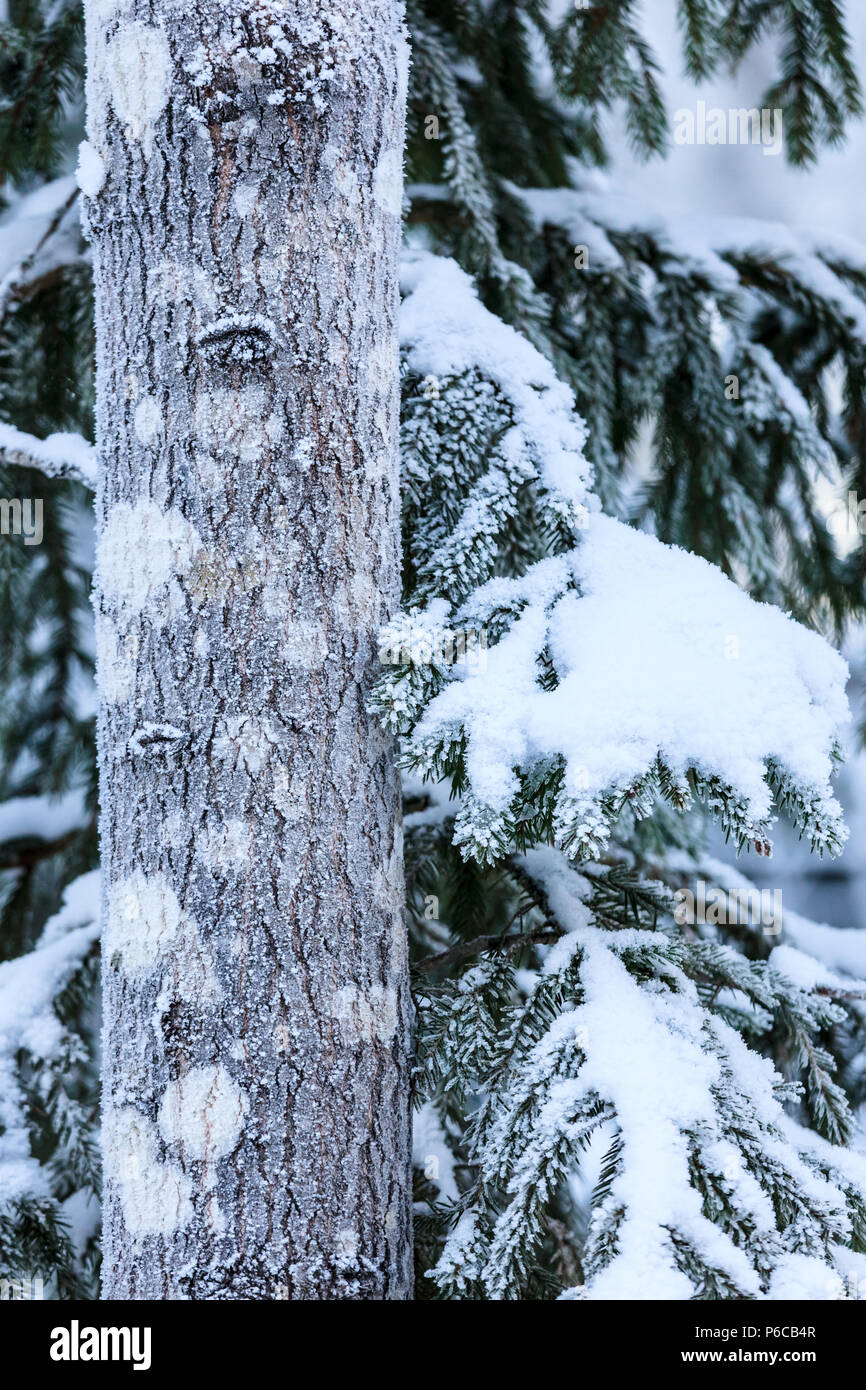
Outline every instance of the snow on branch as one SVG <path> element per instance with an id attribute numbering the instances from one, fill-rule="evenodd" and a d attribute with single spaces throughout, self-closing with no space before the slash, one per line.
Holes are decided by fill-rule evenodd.
<path id="1" fill-rule="evenodd" d="M 783 958 L 789 966 L 794 964 L 793 953 L 802 958 L 812 958 L 813 964 L 812 983 L 820 983 L 829 989 L 860 991 L 866 978 L 866 930 L 839 927 L 812 921 L 786 906 L 774 914 L 774 926 L 778 934 L 778 943 L 789 953 Z M 705 855 L 691 862 L 685 861 L 694 874 L 720 886 L 727 893 L 745 900 L 757 891 L 755 883 L 734 867 L 711 856 Z"/>
<path id="2" fill-rule="evenodd" d="M 20 1075 L 19 1058 L 23 1052 L 37 1063 L 57 1061 L 66 1051 L 75 1050 L 77 1041 L 62 1024 L 54 1003 L 83 966 L 98 939 L 98 873 L 92 872 L 73 881 L 64 892 L 63 907 L 47 922 L 37 948 L 20 958 L 0 963 L 0 1205 L 51 1196 L 46 1168 L 32 1154 L 27 1095 Z M 51 1071 L 45 1070 L 45 1085 L 50 1084 Z"/>
<path id="3" fill-rule="evenodd" d="M 522 335 L 487 310 L 480 301 L 470 278 L 453 260 L 418 251 L 405 252 L 400 276 L 404 297 L 400 318 L 400 338 L 404 361 L 410 372 L 425 381 L 433 399 L 447 379 L 479 376 L 496 387 L 511 408 L 513 425 L 503 445 L 508 456 L 525 460 L 539 479 L 548 507 L 572 530 L 581 530 L 586 522 L 591 468 L 582 454 L 587 432 L 575 409 L 570 389 L 558 378 L 551 364 Z M 480 508 L 484 499 L 477 498 L 474 505 Z"/>
<path id="4" fill-rule="evenodd" d="M 521 579 L 493 579 L 464 602 L 450 620 L 456 626 L 488 627 L 493 638 L 482 662 L 431 665 L 423 644 L 401 648 L 407 659 L 384 670 L 377 701 L 401 735 L 407 765 L 426 775 L 449 775 L 464 792 L 454 837 L 468 856 L 491 860 L 514 843 L 542 793 L 550 812 L 545 829 L 549 837 L 582 857 L 600 851 L 625 803 L 640 816 L 662 795 L 684 810 L 697 793 L 739 841 L 767 851 L 774 802 L 787 805 L 817 848 L 838 852 L 846 833 L 830 785 L 837 739 L 849 716 L 845 690 L 847 664 L 820 636 L 801 627 L 772 606 L 756 604 L 710 563 L 596 512 L 577 549 L 533 565 Z M 403 641 L 398 622 L 383 635 L 383 646 Z M 427 619 L 442 628 L 442 601 L 432 605 Z"/>
<path id="5" fill-rule="evenodd" d="M 8 424 L 0 422 L 0 460 L 6 464 L 36 469 L 51 478 L 68 478 L 82 483 L 93 491 L 96 485 L 96 456 L 94 448 L 78 434 L 66 432 L 53 433 L 44 439 L 19 430 Z"/>
<path id="6" fill-rule="evenodd" d="M 562 853 L 545 847 L 517 860 L 521 873 L 539 889 L 546 919 L 562 931 L 521 1001 L 501 1011 L 513 982 L 500 961 L 474 965 L 427 1006 L 431 1026 L 424 1038 L 426 1072 L 445 1089 L 483 1075 L 482 1098 L 468 1142 L 478 1181 L 454 1200 L 451 1232 L 431 1277 L 451 1296 L 522 1297 L 534 1257 L 547 1232 L 546 1215 L 556 1192 L 572 1178 L 585 1195 L 588 1222 L 580 1260 L 585 1282 L 562 1296 L 612 1300 L 782 1297 L 795 1285 L 817 1298 L 837 1298 L 866 1209 L 866 1159 L 789 1121 L 782 1106 L 801 1089 L 778 1075 L 769 1059 L 751 1051 L 725 1016 L 725 996 L 737 992 L 771 1028 L 773 1014 L 798 1018 L 813 1044 L 823 1028 L 839 1022 L 842 1011 L 768 963 L 750 961 L 716 942 L 689 943 L 655 907 L 647 920 L 630 913 L 635 925 L 606 930 L 597 916 L 609 890 L 617 891 L 615 870 L 577 874 Z M 589 1167 L 600 1175 L 593 1188 L 581 1176 L 583 1150 L 595 1148 Z M 476 1058 L 469 1043 L 469 1030 L 491 1040 Z"/>
<path id="7" fill-rule="evenodd" d="M 27 284 L 57 267 L 79 259 L 80 230 L 77 210 L 78 190 L 74 177 L 64 177 L 46 183 L 33 192 L 14 200 L 0 220 L 0 320 L 5 315 L 12 301 Z M 27 247 L 22 256 L 21 247 Z"/>
<path id="8" fill-rule="evenodd" d="M 625 196 L 594 188 L 525 190 L 509 184 L 510 192 L 522 202 L 540 231 L 545 225 L 561 227 L 575 244 L 588 246 L 591 268 L 615 272 L 625 267 L 623 252 L 640 254 L 639 243 L 651 243 L 657 254 L 682 264 L 691 275 L 703 277 L 714 294 L 734 295 L 742 289 L 741 271 L 745 268 L 776 268 L 810 299 L 818 300 L 859 344 L 866 344 L 866 252 L 851 238 L 760 219 L 690 215 L 670 217 Z"/>
<path id="9" fill-rule="evenodd" d="M 530 343 L 483 308 L 468 277 L 452 262 L 420 251 L 405 258 L 401 331 L 404 371 L 411 379 L 403 442 L 407 514 L 416 569 L 408 608 L 382 631 L 379 650 L 385 667 L 373 699 L 391 727 L 402 736 L 405 765 L 425 776 L 448 777 L 462 796 L 454 833 L 465 854 L 486 862 L 541 837 L 582 857 L 601 852 L 624 805 L 640 817 L 662 796 L 684 811 L 697 795 L 739 842 L 769 853 L 774 807 L 784 806 L 819 851 L 839 852 L 846 833 L 830 785 L 839 734 L 848 718 L 845 662 L 821 639 L 770 606 L 756 604 L 710 563 L 600 514 L 583 450 L 585 431 L 567 387 Z M 808 434 L 811 424 L 805 401 L 760 352 L 753 368 L 784 401 L 792 428 Z M 517 493 L 534 482 L 549 544 L 531 554 L 515 518 Z M 498 578 L 497 558 L 504 548 L 524 556 L 522 577 Z M 717 272 L 737 279 L 731 266 L 718 259 Z"/>
<path id="10" fill-rule="evenodd" d="M 18 797 L 0 803 L 0 843 L 37 839 L 48 841 L 59 840 L 84 827 L 90 818 L 86 807 L 83 793 L 79 790 L 73 790 L 58 798 L 50 798 L 46 796 Z"/>

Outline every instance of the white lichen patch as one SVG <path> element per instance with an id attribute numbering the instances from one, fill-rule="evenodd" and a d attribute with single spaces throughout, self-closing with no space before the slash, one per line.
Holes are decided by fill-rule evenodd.
<path id="1" fill-rule="evenodd" d="M 367 363 L 368 382 L 373 390 L 385 392 L 396 389 L 398 378 L 398 344 L 396 338 L 379 338 L 368 356 Z"/>
<path id="2" fill-rule="evenodd" d="M 331 1016 L 340 1021 L 343 1040 L 355 1042 L 389 1041 L 395 1035 L 397 1024 L 397 993 L 389 986 L 373 985 L 365 993 L 355 984 L 347 984 L 332 995 L 330 1010 Z"/>
<path id="3" fill-rule="evenodd" d="M 390 970 L 391 974 L 399 977 L 403 975 L 408 963 L 408 935 L 406 922 L 402 911 L 394 911 L 392 915 L 390 935 Z"/>
<path id="4" fill-rule="evenodd" d="M 282 658 L 288 665 L 307 671 L 311 671 L 321 667 L 328 654 L 328 641 L 326 629 L 318 622 L 298 621 L 285 621 L 281 627 L 280 654 Z"/>
<path id="5" fill-rule="evenodd" d="M 335 1242 L 335 1254 L 338 1263 L 343 1266 L 354 1264 L 357 1259 L 358 1249 L 358 1232 L 350 1227 L 345 1227 L 337 1231 Z"/>
<path id="6" fill-rule="evenodd" d="M 123 0 L 87 0 L 87 21 L 91 28 L 103 27 L 113 18 L 121 6 Z"/>
<path id="7" fill-rule="evenodd" d="M 210 317 L 216 312 L 217 300 L 212 281 L 203 268 L 197 265 L 190 265 L 166 257 L 147 270 L 147 297 L 163 307 L 175 306 L 189 302 L 201 311 L 202 316 Z"/>
<path id="8" fill-rule="evenodd" d="M 109 895 L 105 940 L 106 958 L 118 963 L 126 974 L 135 977 L 149 974 L 160 968 L 163 972 L 162 991 L 168 1003 L 176 999 L 212 1002 L 220 997 L 220 987 L 196 924 L 182 909 L 176 894 L 162 873 L 150 875 L 137 871 L 113 887 Z M 180 827 L 170 823 L 168 818 L 161 831 L 167 843 L 180 838 Z"/>
<path id="9" fill-rule="evenodd" d="M 247 218 L 255 207 L 259 198 L 261 185 L 259 181 L 247 181 L 238 185 L 232 196 L 232 205 L 236 214 L 241 218 Z"/>
<path id="10" fill-rule="evenodd" d="M 225 874 L 236 872 L 242 865 L 250 863 L 252 851 L 252 831 L 248 822 L 236 817 L 217 824 L 209 824 L 197 834 L 195 842 L 196 852 L 203 863 L 213 871 Z"/>
<path id="11" fill-rule="evenodd" d="M 352 575 L 348 584 L 344 583 L 338 587 L 335 599 L 335 610 L 342 623 L 349 626 L 357 624 L 363 625 L 378 622 L 382 601 L 382 596 L 378 585 L 371 575 L 359 570 Z"/>
<path id="12" fill-rule="evenodd" d="M 192 1216 L 191 1185 L 185 1175 L 172 1164 L 159 1160 L 156 1130 L 147 1117 L 130 1107 L 105 1112 L 102 1128 L 104 1170 L 106 1180 L 118 1187 L 125 1222 L 130 1232 L 137 1235 L 166 1234 L 182 1228 Z"/>
<path id="13" fill-rule="evenodd" d="M 134 975 L 150 971 L 158 965 L 168 949 L 173 947 L 181 925 L 182 912 L 176 893 L 162 873 L 148 875 L 138 870 L 110 888 L 106 929 L 106 946 L 109 959 L 118 956 L 124 972 Z"/>
<path id="14" fill-rule="evenodd" d="M 141 612 L 150 600 L 162 597 L 158 592 L 175 573 L 186 573 L 200 544 L 197 533 L 177 509 L 171 508 L 164 512 L 150 499 L 142 498 L 133 506 L 119 504 L 110 513 L 98 543 L 98 569 L 103 592 L 116 598 L 131 612 Z"/>
<path id="15" fill-rule="evenodd" d="M 161 410 L 158 402 L 154 396 L 144 396 L 139 401 L 134 412 L 134 429 L 136 437 L 143 445 L 151 445 L 161 433 L 163 423 Z"/>
<path id="16" fill-rule="evenodd" d="M 254 775 L 261 771 L 271 753 L 279 744 L 279 732 L 270 720 L 259 720 L 251 716 L 225 716 L 219 720 L 215 734 L 213 747 L 214 755 L 232 770 L 242 770 Z"/>
<path id="17" fill-rule="evenodd" d="M 223 1065 L 208 1065 L 193 1069 L 167 1086 L 159 1106 L 158 1117 L 159 1130 L 166 1143 L 180 1149 L 185 1156 L 210 1162 L 229 1154 L 235 1146 L 241 1133 L 248 1106 L 245 1095 Z"/>
<path id="18" fill-rule="evenodd" d="M 102 699 L 109 704 L 118 704 L 128 699 L 134 689 L 139 642 L 137 635 L 130 635 L 119 640 L 114 625 L 104 615 L 98 614 L 95 621 L 95 640 L 98 686 Z"/>
<path id="19" fill-rule="evenodd" d="M 152 134 L 152 129 L 168 102 L 172 67 L 170 49 L 164 32 L 158 27 L 135 23 L 122 27 L 109 45 L 106 56 L 106 67 L 112 103 L 130 138 L 143 142 L 148 149 Z"/>
<path id="20" fill-rule="evenodd" d="M 172 849 L 184 849 L 189 843 L 192 832 L 188 816 L 178 812 L 171 812 L 165 816 L 160 825 L 160 839 L 163 844 Z"/>
<path id="21" fill-rule="evenodd" d="M 303 818 L 307 805 L 307 797 L 308 779 L 298 774 L 292 775 L 286 767 L 281 765 L 275 770 L 273 786 L 270 794 L 271 800 L 287 822 L 294 823 Z"/>
<path id="22" fill-rule="evenodd" d="M 374 196 L 378 204 L 388 213 L 399 216 L 402 208 L 403 176 L 403 149 L 395 146 L 384 151 L 379 160 L 374 173 Z"/>
<path id="23" fill-rule="evenodd" d="M 267 394 L 262 385 L 250 385 L 236 390 L 221 388 L 202 393 L 197 399 L 195 409 L 195 428 L 198 441 L 204 448 L 216 455 L 229 455 L 245 463 L 257 462 L 281 440 L 284 430 L 284 420 L 278 412 L 267 412 Z"/>

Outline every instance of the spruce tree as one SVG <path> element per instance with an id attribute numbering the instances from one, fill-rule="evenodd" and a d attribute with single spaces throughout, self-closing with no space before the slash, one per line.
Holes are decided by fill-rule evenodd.
<path id="1" fill-rule="evenodd" d="M 859 932 L 817 925 L 757 900 L 742 859 L 770 852 L 774 817 L 789 819 L 815 853 L 840 853 L 846 833 L 830 782 L 847 716 L 844 665 L 831 648 L 863 614 L 863 548 L 838 549 L 814 498 L 816 477 L 843 478 L 843 493 L 866 489 L 863 419 L 866 252 L 840 236 L 755 222 L 661 217 L 606 182 L 605 115 L 621 109 L 635 148 L 662 158 L 670 134 L 659 69 L 637 3 L 552 9 L 537 0 L 412 0 L 401 325 L 403 608 L 380 633 L 380 675 L 370 704 L 400 740 L 404 782 L 406 888 L 416 999 L 416 1296 L 420 1298 L 833 1298 L 864 1270 L 866 1162 L 851 1143 L 862 1099 L 866 952 Z M 77 6 L 13 5 L 3 35 L 4 226 L 19 248 L 4 284 L 0 392 L 6 496 L 47 498 L 44 545 L 4 539 L 8 661 L 4 662 L 2 987 L 34 1004 L 0 1015 L 0 1062 L 14 1081 L 0 1139 L 2 1268 L 45 1270 L 62 1298 L 92 1275 L 93 1246 L 79 1213 L 94 1182 L 93 946 L 94 780 L 83 520 L 92 478 L 90 281 L 66 169 L 80 132 L 81 32 Z M 685 64 L 697 79 L 739 63 L 762 35 L 779 38 L 780 71 L 759 104 L 783 109 L 787 158 L 808 166 L 860 111 L 860 95 L 839 0 L 684 3 L 680 5 Z M 707 853 L 708 825 L 721 824 L 733 847 L 724 864 Z M 637 443 L 650 429 L 652 469 L 635 469 Z M 91 189 L 96 167 L 85 149 L 80 182 Z"/>

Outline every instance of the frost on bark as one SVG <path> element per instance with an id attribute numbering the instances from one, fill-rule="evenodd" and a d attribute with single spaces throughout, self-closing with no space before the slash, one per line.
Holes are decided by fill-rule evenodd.
<path id="1" fill-rule="evenodd" d="M 402 1299 L 410 1294 L 408 1075 L 409 1004 L 397 785 L 390 745 L 365 710 L 379 626 L 398 598 L 396 283 L 406 62 L 400 7 L 391 0 L 119 0 L 87 0 L 89 142 L 80 163 L 95 261 L 98 349 L 99 538 L 96 594 L 104 880 L 104 1002 L 105 1296 L 109 1298 L 290 1299 Z"/>

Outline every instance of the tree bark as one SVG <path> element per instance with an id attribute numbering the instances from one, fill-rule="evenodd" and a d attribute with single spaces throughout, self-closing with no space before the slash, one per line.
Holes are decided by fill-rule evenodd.
<path id="1" fill-rule="evenodd" d="M 149 0 L 87 0 L 88 138 L 80 175 L 94 254 L 97 314 L 98 559 L 96 593 L 104 944 L 104 1297 L 169 1299 L 379 1299 L 411 1296 L 408 1071 L 410 1021 L 398 789 L 391 744 L 365 709 L 381 623 L 396 604 L 399 572 L 398 477 L 397 275 L 407 54 L 400 6 L 392 0 Z"/>

